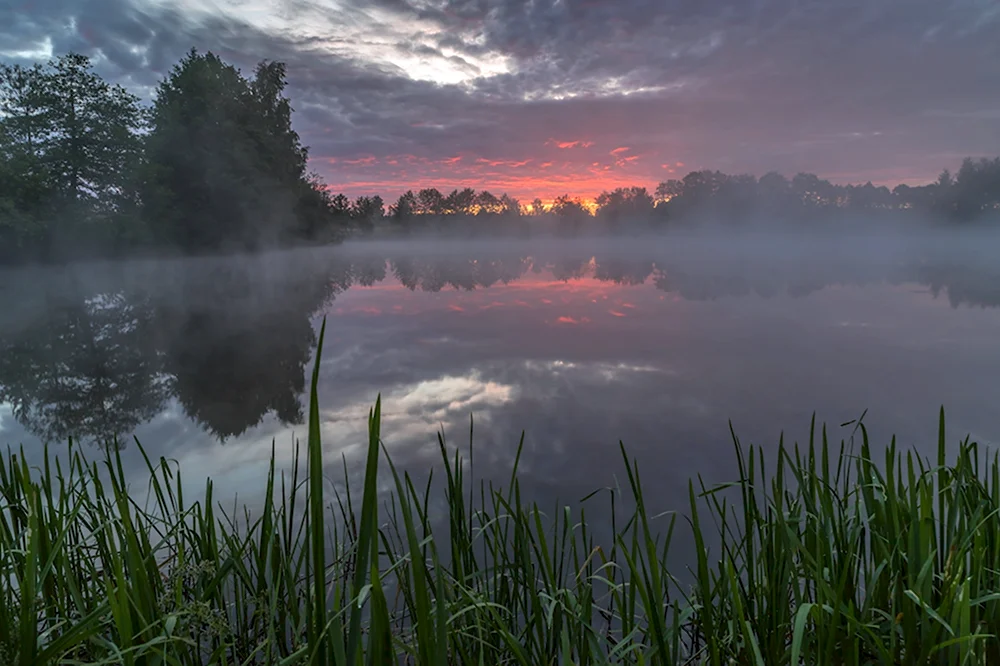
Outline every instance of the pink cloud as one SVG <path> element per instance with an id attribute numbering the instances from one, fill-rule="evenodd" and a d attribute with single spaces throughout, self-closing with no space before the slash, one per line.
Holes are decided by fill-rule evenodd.
<path id="1" fill-rule="evenodd" d="M 546 144 L 555 146 L 560 149 L 570 149 L 578 147 L 585 148 L 590 147 L 594 145 L 593 141 L 573 140 L 575 141 L 557 141 L 553 139 L 549 139 Z"/>

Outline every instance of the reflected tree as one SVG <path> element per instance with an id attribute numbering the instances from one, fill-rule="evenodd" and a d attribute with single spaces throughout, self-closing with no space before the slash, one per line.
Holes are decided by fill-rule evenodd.
<path id="1" fill-rule="evenodd" d="M 350 272 L 353 282 L 363 286 L 371 286 L 384 280 L 387 274 L 386 269 L 386 259 L 376 256 L 356 258 L 352 263 Z"/>
<path id="2" fill-rule="evenodd" d="M 543 265 L 552 272 L 555 279 L 564 281 L 583 277 L 591 267 L 591 262 L 589 258 L 581 259 L 580 257 L 566 256 L 561 256 L 549 262 L 539 262 L 539 265 Z"/>
<path id="3" fill-rule="evenodd" d="M 127 437 L 141 424 L 151 419 L 163 410 L 172 390 L 172 379 L 163 372 L 161 353 L 156 349 L 154 320 L 149 304 L 141 300 L 131 300 L 123 293 L 106 293 L 87 298 L 64 298 L 50 308 L 44 317 L 31 326 L 0 337 L 0 402 L 11 403 L 16 418 L 26 428 L 45 442 L 62 442 L 72 438 L 92 443 Z"/>
<path id="4" fill-rule="evenodd" d="M 406 257 L 390 258 L 389 263 L 394 277 L 404 286 L 412 291 L 418 290 L 432 292 L 437 292 L 447 287 L 468 291 L 492 286 L 499 282 L 507 284 L 522 277 L 532 265 L 528 257 L 513 255 L 507 256 L 478 254 L 470 257 L 438 257 L 419 261 Z"/>
<path id="5" fill-rule="evenodd" d="M 186 315 L 167 350 L 168 370 L 174 375 L 177 396 L 187 415 L 222 440 L 237 436 L 261 422 L 266 414 L 272 411 L 283 424 L 299 424 L 304 420 L 300 398 L 304 390 L 305 365 L 309 361 L 316 339 L 309 320 L 279 314 L 272 317 L 254 315 L 237 323 L 207 310 Z"/>
<path id="6" fill-rule="evenodd" d="M 588 277 L 627 286 L 646 283 L 687 300 L 711 300 L 726 297 L 803 297 L 832 285 L 921 283 L 935 294 L 945 292 L 952 305 L 1000 306 L 997 272 L 984 267 L 989 256 L 985 249 L 977 262 L 914 255 L 901 263 L 846 264 L 838 261 L 792 262 L 703 261 L 698 257 L 659 253 L 653 248 L 625 256 L 591 256 L 590 252 L 560 249 L 540 254 L 490 247 L 461 255 L 384 257 L 355 255 L 352 265 L 330 266 L 330 255 L 297 254 L 285 263 L 272 257 L 255 263 L 245 258 L 176 263 L 172 273 L 155 264 L 155 279 L 149 291 L 105 286 L 88 291 L 68 288 L 65 279 L 56 287 L 38 287 L 31 307 L 21 308 L 17 290 L 8 289 L 0 330 L 0 402 L 11 404 L 17 420 L 46 443 L 73 438 L 93 442 L 131 435 L 137 427 L 159 415 L 175 397 L 184 413 L 222 441 L 237 437 L 271 415 L 284 424 L 302 423 L 306 372 L 316 346 L 314 315 L 333 295 L 353 284 L 374 285 L 392 276 L 409 289 L 434 292 L 449 288 L 470 290 L 521 280 L 528 271 L 550 273 L 557 281 Z M 776 196 L 784 188 L 774 181 Z"/>
<path id="7" fill-rule="evenodd" d="M 225 269 L 189 276 L 171 302 L 160 307 L 158 317 L 165 332 L 165 368 L 175 379 L 176 395 L 186 414 L 223 441 L 239 435 L 261 422 L 268 413 L 273 413 L 283 424 L 299 424 L 303 418 L 301 402 L 305 373 L 316 343 L 316 335 L 310 318 L 344 281 L 334 276 L 300 275 L 278 277 L 263 289 L 249 267 L 233 265 Z"/>
<path id="8" fill-rule="evenodd" d="M 629 285 L 639 285 L 644 283 L 653 272 L 655 267 L 652 259 L 612 258 L 607 260 L 598 261 L 595 270 L 595 278 L 604 281 L 612 281 L 618 284 Z"/>

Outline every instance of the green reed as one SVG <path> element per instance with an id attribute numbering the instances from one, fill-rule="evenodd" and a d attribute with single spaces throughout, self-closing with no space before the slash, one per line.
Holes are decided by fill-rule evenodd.
<path id="1" fill-rule="evenodd" d="M 892 443 L 876 456 L 860 421 L 856 426 L 859 444 L 832 445 L 813 421 L 808 445 L 778 446 L 769 465 L 761 447 L 745 447 L 733 436 L 739 479 L 719 487 L 692 481 L 684 513 L 653 517 L 647 508 L 637 464 L 621 449 L 627 487 L 609 493 L 611 525 L 588 525 L 586 500 L 548 513 L 522 495 L 516 467 L 502 488 L 471 478 L 472 465 L 439 437 L 442 482 L 420 486 L 394 466 L 380 444 L 380 402 L 369 412 L 369 443 L 361 498 L 350 490 L 326 498 L 317 396 L 318 360 L 312 379 L 305 465 L 296 454 L 288 474 L 276 472 L 273 452 L 262 512 L 224 510 L 207 481 L 203 500 L 186 503 L 181 473 L 164 459 L 145 459 L 150 478 L 145 500 L 135 499 L 116 448 L 93 461 L 72 444 L 64 456 L 46 455 L 40 468 L 30 468 L 21 452 L 8 451 L 0 463 L 0 661 L 1 665 L 96 664 L 142 665 L 347 664 L 581 664 L 1000 664 L 1000 463 L 967 439 L 949 452 L 941 413 L 937 458 L 931 462 Z M 672 573 L 667 564 L 673 536 L 684 529 L 693 537 L 692 570 Z M 431 516 L 430 498 L 443 489 L 449 510 L 443 521 Z M 388 500 L 377 491 L 376 477 L 384 464 L 395 486 Z"/>

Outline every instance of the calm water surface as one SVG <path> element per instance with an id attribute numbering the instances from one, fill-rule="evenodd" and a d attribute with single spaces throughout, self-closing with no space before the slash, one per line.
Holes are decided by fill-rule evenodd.
<path id="1" fill-rule="evenodd" d="M 176 459 L 187 477 L 213 476 L 218 493 L 258 497 L 273 442 L 280 464 L 287 466 L 302 425 L 306 383 L 322 316 L 328 318 L 320 382 L 321 420 L 332 480 L 339 479 L 342 454 L 353 471 L 361 458 L 366 412 L 381 393 L 385 444 L 398 464 L 420 475 L 438 464 L 436 431 L 443 427 L 450 444 L 466 446 L 474 416 L 476 474 L 498 478 L 508 472 L 522 431 L 524 483 L 541 499 L 573 500 L 622 476 L 618 440 L 638 459 L 652 494 L 666 507 L 682 501 L 691 476 L 722 482 L 733 477 L 729 420 L 742 440 L 774 446 L 783 430 L 789 439 L 805 440 L 813 411 L 837 439 L 850 433 L 839 425 L 869 410 L 864 420 L 880 443 L 896 433 L 904 443 L 929 451 L 934 446 L 938 406 L 946 405 L 952 442 L 967 433 L 984 442 L 1000 441 L 1000 421 L 996 414 L 1000 359 L 1000 279 L 981 243 L 858 243 L 673 241 L 525 243 L 371 243 L 320 251 L 277 253 L 260 257 L 108 264 L 8 272 L 0 289 L 0 443 L 23 446 L 36 459 L 45 441 L 58 450 L 70 436 L 95 447 L 100 439 L 117 432 L 129 465 L 139 465 L 132 434 L 154 455 Z"/>

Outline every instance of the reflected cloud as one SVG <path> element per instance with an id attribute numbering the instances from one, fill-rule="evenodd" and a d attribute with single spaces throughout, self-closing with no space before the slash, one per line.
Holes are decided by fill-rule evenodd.
<path id="1" fill-rule="evenodd" d="M 400 466 L 425 472 L 437 464 L 436 429 L 444 427 L 450 447 L 466 446 L 470 415 L 474 417 L 480 473 L 501 475 L 510 465 L 524 430 L 523 472 L 534 488 L 563 496 L 611 482 L 609 470 L 619 469 L 619 439 L 659 475 L 664 488 L 684 486 L 688 477 L 728 478 L 728 419 L 746 440 L 771 444 L 786 426 L 800 439 L 813 411 L 832 424 L 848 421 L 869 407 L 873 438 L 894 431 L 911 442 L 933 430 L 937 406 L 946 400 L 951 424 L 995 438 L 991 385 L 1000 369 L 1000 292 L 990 253 L 932 243 L 899 249 L 893 262 L 830 242 L 814 255 L 789 245 L 743 243 L 739 250 L 682 238 L 669 245 L 619 240 L 602 244 L 372 244 L 253 258 L 146 263 L 22 278 L 34 288 L 12 293 L 0 326 L 0 436 L 4 443 L 36 445 L 105 428 L 138 436 L 152 456 L 175 457 L 190 474 L 211 474 L 223 488 L 253 493 L 274 445 L 280 469 L 289 468 L 296 438 L 304 436 L 304 393 L 322 316 L 328 317 L 320 384 L 322 434 L 331 478 L 338 478 L 342 455 L 353 473 L 364 458 L 366 414 L 381 394 L 384 442 Z M 121 405 L 114 423 L 99 419 L 97 405 Z"/>

